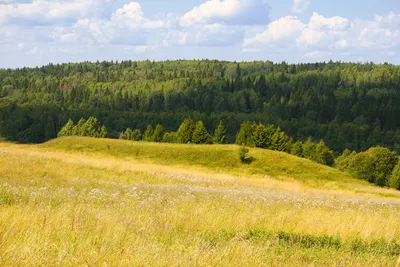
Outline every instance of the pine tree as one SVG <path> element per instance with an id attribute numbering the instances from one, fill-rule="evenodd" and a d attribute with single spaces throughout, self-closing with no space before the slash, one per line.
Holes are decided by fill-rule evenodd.
<path id="1" fill-rule="evenodd" d="M 321 139 L 320 143 L 317 144 L 315 150 L 315 157 L 313 160 L 318 163 L 330 166 L 332 166 L 334 162 L 334 157 L 333 153 L 331 149 L 325 145 L 325 144 Z"/>
<path id="2" fill-rule="evenodd" d="M 141 134 L 140 130 L 137 129 L 133 131 L 132 134 L 132 139 L 130 140 L 136 141 L 140 141 L 141 135 Z"/>
<path id="3" fill-rule="evenodd" d="M 195 129 L 193 133 L 192 142 L 196 144 L 210 144 L 211 142 L 211 138 L 209 134 L 202 121 L 198 121 L 196 124 Z"/>
<path id="4" fill-rule="evenodd" d="M 68 136 L 72 136 L 74 131 L 74 124 L 72 120 L 70 119 L 60 131 L 59 130 L 58 137 Z"/>
<path id="5" fill-rule="evenodd" d="M 303 145 L 301 141 L 298 141 L 296 142 L 292 145 L 290 153 L 293 155 L 300 157 L 303 157 Z"/>
<path id="6" fill-rule="evenodd" d="M 177 143 L 177 136 L 176 132 L 168 132 L 164 134 L 162 142 L 167 143 Z"/>
<path id="7" fill-rule="evenodd" d="M 99 137 L 100 131 L 99 123 L 98 122 L 96 118 L 92 117 L 90 117 L 85 123 L 81 129 L 82 136 L 95 137 Z"/>
<path id="8" fill-rule="evenodd" d="M 214 143 L 219 144 L 227 144 L 228 142 L 228 140 L 226 134 L 226 129 L 222 121 L 220 121 L 215 131 L 214 136 Z"/>
<path id="9" fill-rule="evenodd" d="M 192 119 L 187 119 L 183 121 L 183 122 L 180 126 L 177 132 L 177 139 L 178 143 L 181 143 L 186 144 L 192 142 L 192 138 L 195 127 L 194 123 Z"/>
<path id="10" fill-rule="evenodd" d="M 71 135 L 80 136 L 84 136 L 83 129 L 84 125 L 86 122 L 86 120 L 82 118 L 81 118 L 77 124 L 78 125 L 75 125 L 73 129 L 73 134 Z"/>
<path id="11" fill-rule="evenodd" d="M 164 134 L 164 130 L 165 131 L 164 127 L 159 124 L 155 127 L 155 129 L 152 137 L 152 141 L 155 142 L 162 142 Z"/>
<path id="12" fill-rule="evenodd" d="M 143 135 L 143 141 L 152 142 L 153 140 L 153 135 L 154 131 L 152 126 L 150 125 L 148 125 Z"/>
<path id="13" fill-rule="evenodd" d="M 98 137 L 101 138 L 106 138 L 108 133 L 107 130 L 106 126 L 104 125 L 103 125 L 100 130 Z"/>

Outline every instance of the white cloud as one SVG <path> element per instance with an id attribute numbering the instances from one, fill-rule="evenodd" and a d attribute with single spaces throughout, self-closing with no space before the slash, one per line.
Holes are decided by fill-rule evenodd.
<path id="1" fill-rule="evenodd" d="M 279 41 L 286 38 L 290 38 L 297 35 L 305 28 L 305 24 L 304 24 L 295 16 L 287 16 L 279 19 L 270 23 L 265 31 L 256 35 L 255 37 L 246 39 L 243 44 L 246 46 L 256 46 L 261 44 L 265 44 L 274 42 Z"/>
<path id="2" fill-rule="evenodd" d="M 296 13 L 301 13 L 307 10 L 311 2 L 310 0 L 294 0 L 293 3 L 292 7 L 292 11 Z"/>
<path id="3" fill-rule="evenodd" d="M 57 1 L 37 0 L 29 1 L 24 1 L 22 2 L 8 1 L 0 7 L 0 25 L 3 24 L 36 25 L 57 24 L 70 24 L 81 18 L 102 16 L 105 10 L 107 10 L 113 0 L 69 0 L 71 1 L 63 0 Z"/>
<path id="4" fill-rule="evenodd" d="M 303 23 L 299 18 L 291 16 L 284 17 L 269 24 L 266 30 L 250 38 L 244 40 L 243 46 L 248 48 L 267 47 L 280 47 L 284 46 L 294 51 L 306 51 L 307 57 L 311 55 L 320 55 L 324 52 L 357 50 L 358 52 L 370 50 L 392 49 L 400 46 L 400 14 L 392 13 L 386 16 L 375 16 L 374 20 L 370 21 L 366 21 L 358 19 L 351 21 L 346 18 L 337 16 L 329 18 L 325 18 L 317 13 L 314 13 L 307 24 Z M 316 51 L 320 52 L 317 54 L 311 54 Z"/>
<path id="5" fill-rule="evenodd" d="M 269 5 L 263 0 L 209 0 L 194 8 L 182 16 L 180 20 L 180 25 L 183 27 L 189 27 L 198 24 L 212 24 L 216 23 L 248 25 L 257 24 L 263 24 L 267 22 L 270 9 Z"/>

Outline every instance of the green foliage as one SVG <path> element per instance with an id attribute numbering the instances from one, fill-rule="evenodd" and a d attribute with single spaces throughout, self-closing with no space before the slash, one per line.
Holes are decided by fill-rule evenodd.
<path id="1" fill-rule="evenodd" d="M 192 141 L 193 133 L 195 129 L 195 125 L 192 119 L 185 119 L 177 131 L 177 139 L 178 143 L 182 143 L 184 144 L 191 143 Z"/>
<path id="2" fill-rule="evenodd" d="M 92 117 L 90 117 L 87 121 L 83 118 L 79 120 L 79 122 L 75 126 L 72 120 L 69 120 L 65 126 L 59 131 L 58 136 L 58 137 L 67 136 L 83 136 L 101 138 L 105 138 L 107 135 L 107 130 L 105 126 L 101 126 L 96 118 Z M 121 136 L 122 138 L 126 138 L 125 137 L 122 133 Z"/>
<path id="3" fill-rule="evenodd" d="M 242 145 L 254 147 L 255 146 L 254 135 L 256 125 L 253 123 L 247 122 L 245 122 L 241 124 L 239 132 L 237 133 L 236 140 L 236 144 L 238 145 Z"/>
<path id="4" fill-rule="evenodd" d="M 245 163 L 247 159 L 247 155 L 249 151 L 249 149 L 245 147 L 241 147 L 239 150 L 239 158 L 242 163 Z"/>
<path id="5" fill-rule="evenodd" d="M 391 176 L 390 177 L 389 182 L 388 180 L 388 185 L 392 188 L 399 190 L 400 190 L 400 162 L 399 162 L 394 169 Z"/>
<path id="6" fill-rule="evenodd" d="M 302 152 L 303 150 L 303 156 L 308 159 L 310 159 L 312 160 L 316 158 L 315 156 L 316 154 L 316 147 L 315 143 L 310 139 L 312 138 L 308 138 L 306 142 L 303 143 Z"/>
<path id="7" fill-rule="evenodd" d="M 195 130 L 193 131 L 192 142 L 195 144 L 211 144 L 212 142 L 211 136 L 209 134 L 202 121 L 198 121 L 197 123 L 196 121 Z"/>
<path id="8" fill-rule="evenodd" d="M 321 164 L 329 166 L 333 166 L 334 162 L 334 156 L 332 150 L 328 147 L 327 147 L 323 141 L 320 141 L 316 146 L 315 152 L 314 161 Z"/>
<path id="9" fill-rule="evenodd" d="M 165 131 L 164 127 L 159 124 L 155 127 L 154 132 L 152 137 L 152 141 L 155 142 L 161 142 L 163 141 L 164 131 Z"/>
<path id="10" fill-rule="evenodd" d="M 347 171 L 352 161 L 357 154 L 355 151 L 352 151 L 348 149 L 346 149 L 342 154 L 342 155 L 335 159 L 335 168 L 336 168 L 342 171 Z"/>
<path id="11" fill-rule="evenodd" d="M 225 126 L 222 121 L 220 121 L 214 133 L 214 143 L 217 144 L 226 144 L 228 143 L 228 139 L 226 134 L 226 130 Z"/>
<path id="12" fill-rule="evenodd" d="M 376 184 L 380 186 L 384 186 L 388 185 L 388 180 L 393 170 L 398 162 L 398 159 L 395 153 L 386 148 L 380 147 L 374 147 L 365 152 L 357 154 L 351 162 L 349 168 L 350 172 L 359 178 Z"/>
<path id="13" fill-rule="evenodd" d="M 64 127 L 59 131 L 58 136 L 59 137 L 67 136 L 71 136 L 74 135 L 74 124 L 72 120 L 70 119 Z"/>
<path id="14" fill-rule="evenodd" d="M 153 138 L 154 131 L 152 125 L 148 125 L 143 135 L 143 141 L 151 142 L 154 141 Z"/>
<path id="15" fill-rule="evenodd" d="M 167 143 L 177 143 L 177 136 L 176 132 L 168 132 L 164 134 L 162 142 Z"/>
<path id="16" fill-rule="evenodd" d="M 290 153 L 293 155 L 300 157 L 303 157 L 303 145 L 301 141 L 298 141 L 296 142 L 292 145 Z"/>

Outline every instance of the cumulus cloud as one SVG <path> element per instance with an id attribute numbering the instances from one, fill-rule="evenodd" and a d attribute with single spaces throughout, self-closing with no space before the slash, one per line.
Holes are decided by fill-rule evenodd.
<path id="1" fill-rule="evenodd" d="M 319 55 L 330 55 L 334 52 L 342 51 L 344 53 L 350 51 L 366 52 L 373 50 L 383 52 L 380 50 L 394 49 L 400 47 L 400 14 L 391 13 L 386 16 L 377 16 L 371 21 L 360 20 L 358 19 L 351 21 L 349 19 L 337 16 L 329 18 L 314 13 L 311 17 L 308 23 L 303 23 L 298 17 L 292 16 L 283 17 L 269 24 L 266 30 L 250 38 L 245 39 L 243 45 L 245 48 L 276 47 L 286 47 L 297 52 L 304 51 L 307 58 L 315 57 Z"/>
<path id="2" fill-rule="evenodd" d="M 296 13 L 301 13 L 307 10 L 311 2 L 310 0 L 294 0 L 293 3 L 292 7 L 292 11 Z"/>
<path id="3" fill-rule="evenodd" d="M 73 23 L 78 19 L 88 17 L 95 17 L 104 15 L 104 12 L 109 8 L 113 0 L 70 0 L 50 1 L 44 0 L 22 1 L 11 1 L 9 0 L 2 4 L 0 10 L 0 25 L 10 24 L 29 25 L 64 24 Z"/>
<path id="4" fill-rule="evenodd" d="M 180 20 L 180 25 L 183 27 L 189 27 L 198 24 L 212 24 L 216 23 L 225 24 L 238 24 L 242 25 L 263 24 L 267 23 L 270 7 L 264 0 L 209 0 L 194 8 L 182 16 Z"/>

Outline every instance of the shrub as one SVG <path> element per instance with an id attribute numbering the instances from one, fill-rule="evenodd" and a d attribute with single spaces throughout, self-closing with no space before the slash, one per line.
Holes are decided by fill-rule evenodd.
<path id="1" fill-rule="evenodd" d="M 239 153 L 239 157 L 241 162 L 244 163 L 246 162 L 247 158 L 247 154 L 249 151 L 249 149 L 245 147 L 241 147 L 243 148 L 240 148 Z"/>

